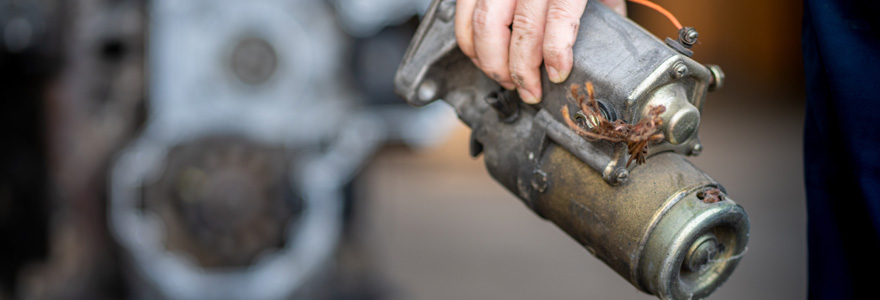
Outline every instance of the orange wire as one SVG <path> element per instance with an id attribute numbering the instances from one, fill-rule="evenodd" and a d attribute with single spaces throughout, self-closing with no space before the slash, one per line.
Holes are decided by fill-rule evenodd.
<path id="1" fill-rule="evenodd" d="M 678 30 L 683 29 L 681 24 L 674 15 L 667 10 L 660 6 L 650 1 L 646 0 L 628 0 L 628 1 L 640 4 L 646 6 L 655 10 L 666 16 L 673 24 Z"/>

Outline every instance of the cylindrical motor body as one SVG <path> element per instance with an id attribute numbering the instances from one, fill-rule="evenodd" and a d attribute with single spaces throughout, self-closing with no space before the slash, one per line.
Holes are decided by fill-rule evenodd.
<path id="1" fill-rule="evenodd" d="M 601 174 L 564 148 L 553 142 L 540 142 L 552 129 L 533 125 L 539 124 L 528 110 L 522 111 L 517 123 L 506 123 L 491 110 L 487 110 L 473 133 L 474 143 L 480 144 L 489 173 L 539 215 L 553 222 L 592 253 L 641 290 L 665 299 L 698 299 L 706 297 L 728 278 L 744 253 L 748 241 L 749 221 L 745 210 L 727 196 L 720 184 L 675 152 L 664 152 L 650 157 L 644 164 L 632 169 L 624 183 L 617 185 L 608 184 Z"/>
<path id="2" fill-rule="evenodd" d="M 587 183 L 603 181 L 598 173 L 585 167 L 576 157 L 558 147 L 552 147 L 547 150 L 539 168 L 545 171 L 548 188 L 536 197 L 533 209 L 540 215 L 553 222 L 633 284 L 646 292 L 668 299 L 699 299 L 707 296 L 729 276 L 745 249 L 748 237 L 748 218 L 743 208 L 728 199 L 713 203 L 698 198 L 698 194 L 720 188 L 719 184 L 678 155 L 668 152 L 654 156 L 643 165 L 633 170 L 627 183 L 619 186 Z"/>

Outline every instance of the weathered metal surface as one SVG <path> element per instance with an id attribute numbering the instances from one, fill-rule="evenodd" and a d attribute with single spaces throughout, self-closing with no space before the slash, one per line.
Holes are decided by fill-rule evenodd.
<path id="1" fill-rule="evenodd" d="M 697 136 L 701 111 L 709 88 L 720 86 L 720 69 L 710 69 L 672 49 L 637 25 L 613 12 L 595 0 L 588 3 L 574 47 L 574 67 L 570 77 L 562 84 L 551 83 L 543 71 L 543 101 L 536 105 L 527 105 L 484 75 L 457 48 L 452 23 L 445 0 L 436 0 L 431 5 L 395 77 L 396 91 L 416 107 L 441 99 L 452 105 L 462 121 L 472 128 L 471 155 L 482 153 L 490 175 L 514 194 L 539 215 L 553 222 L 639 289 L 666 299 L 689 299 L 706 297 L 728 278 L 746 249 L 749 223 L 745 211 L 722 192 L 719 184 L 684 159 L 681 155 L 695 155 L 702 149 Z M 581 85 L 589 80 L 595 86 L 598 101 L 608 115 L 632 124 L 638 122 L 653 105 L 664 105 L 668 110 L 661 116 L 666 140 L 652 147 L 645 165 L 625 167 L 628 154 L 626 144 L 603 141 L 589 141 L 579 136 L 564 123 L 561 108 L 577 106 L 568 97 L 571 84 Z M 705 201 L 696 195 L 710 189 L 719 201 Z M 577 113 L 575 109 L 570 117 L 575 120 Z"/>
<path id="2" fill-rule="evenodd" d="M 599 174 L 585 167 L 576 157 L 557 147 L 550 147 L 546 152 L 539 169 L 546 173 L 550 187 L 535 199 L 533 207 L 537 213 L 553 222 L 584 246 L 587 250 L 606 263 L 641 290 L 668 299 L 699 299 L 707 296 L 719 286 L 732 272 L 745 248 L 748 238 L 748 217 L 741 207 L 729 199 L 707 204 L 696 196 L 702 190 L 718 188 L 719 184 L 678 155 L 669 152 L 656 155 L 641 166 L 633 170 L 627 183 L 619 186 L 589 183 L 601 182 Z M 716 244 L 712 251 L 697 246 L 711 235 Z M 694 258 L 702 250 L 705 261 Z"/>

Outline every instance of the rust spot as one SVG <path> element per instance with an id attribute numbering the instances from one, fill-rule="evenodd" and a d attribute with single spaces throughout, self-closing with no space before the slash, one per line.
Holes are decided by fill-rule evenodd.
<path id="1" fill-rule="evenodd" d="M 724 200 L 722 192 L 717 188 L 710 188 L 697 193 L 696 197 L 706 203 L 716 203 Z"/>

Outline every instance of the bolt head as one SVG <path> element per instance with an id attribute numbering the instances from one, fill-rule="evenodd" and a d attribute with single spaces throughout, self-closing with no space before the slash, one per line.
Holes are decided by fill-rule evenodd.
<path id="1" fill-rule="evenodd" d="M 680 34 L 679 39 L 681 43 L 688 47 L 692 46 L 696 43 L 699 36 L 698 32 L 693 28 L 689 27 L 684 27 L 680 32 Z"/>
<path id="2" fill-rule="evenodd" d="M 687 66 L 683 63 L 679 62 L 674 67 L 674 72 L 673 74 L 676 79 L 681 78 L 682 78 L 688 75 L 689 70 Z"/>
<path id="3" fill-rule="evenodd" d="M 540 170 L 534 170 L 531 183 L 533 189 L 540 193 L 544 193 L 548 187 L 548 182 L 547 175 L 544 171 Z"/>
<path id="4" fill-rule="evenodd" d="M 696 42 L 697 39 L 699 35 L 698 32 L 692 29 L 687 31 L 687 41 L 692 42 Z"/>
<path id="5" fill-rule="evenodd" d="M 689 271 L 694 272 L 700 271 L 714 259 L 716 258 L 721 249 L 720 249 L 717 238 L 710 233 L 699 238 L 698 239 L 691 248 L 684 262 L 684 268 Z"/>
<path id="6" fill-rule="evenodd" d="M 423 102 L 429 102 L 435 99 L 439 88 L 437 82 L 431 79 L 427 79 L 420 84 L 417 93 L 418 99 Z"/>
<path id="7" fill-rule="evenodd" d="M 628 179 L 629 175 L 629 171 L 627 169 L 623 168 L 618 168 L 617 171 L 616 169 L 612 175 L 613 181 L 617 184 L 621 184 L 625 183 Z"/>

